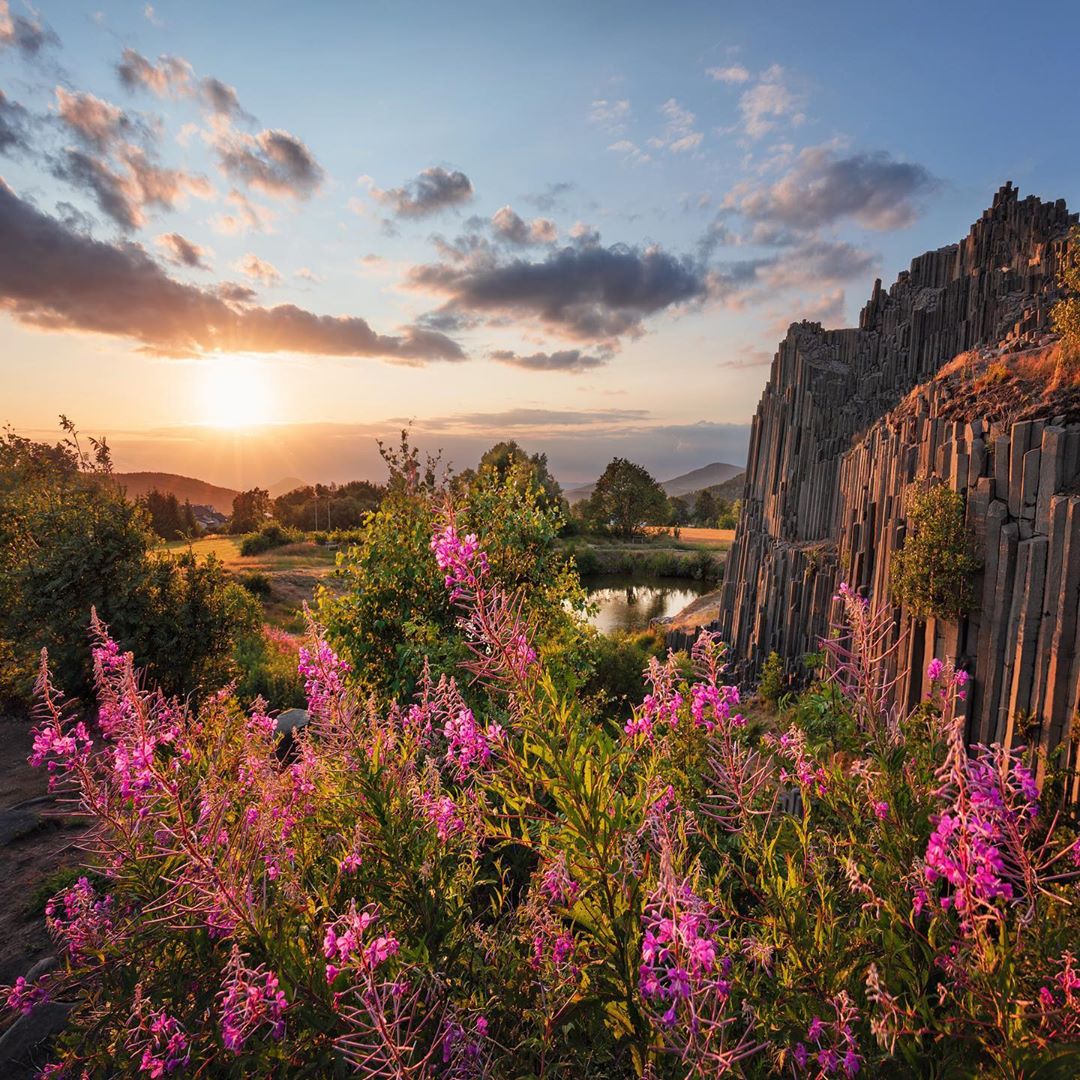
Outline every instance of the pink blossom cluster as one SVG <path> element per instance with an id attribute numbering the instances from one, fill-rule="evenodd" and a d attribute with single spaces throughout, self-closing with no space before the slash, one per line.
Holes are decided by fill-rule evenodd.
<path id="1" fill-rule="evenodd" d="M 670 1027 L 676 1023 L 680 1006 L 685 1002 L 694 1010 L 699 1004 L 691 999 L 704 995 L 726 1002 L 731 990 L 730 976 L 731 958 L 720 954 L 717 939 L 718 930 L 706 903 L 696 895 L 689 880 L 674 878 L 670 871 L 664 871 L 660 884 L 648 901 L 642 920 L 643 934 L 641 962 L 639 968 L 639 985 L 642 996 L 664 1010 L 659 1018 L 662 1026 Z"/>
<path id="2" fill-rule="evenodd" d="M 47 926 L 54 939 L 65 947 L 72 959 L 79 959 L 89 952 L 100 948 L 113 928 L 112 912 L 113 902 L 110 895 L 99 896 L 86 877 L 80 877 L 74 885 L 59 893 L 48 901 L 45 912 Z"/>
<path id="3" fill-rule="evenodd" d="M 419 806 L 423 814 L 435 826 L 438 839 L 445 843 L 449 838 L 463 832 L 466 826 L 464 821 L 453 798 L 447 795 L 435 795 L 427 791 L 422 791 L 418 797 Z"/>
<path id="4" fill-rule="evenodd" d="M 837 1015 L 834 1021 L 825 1022 L 815 1016 L 810 1023 L 806 1036 L 806 1042 L 799 1042 L 792 1048 L 791 1058 L 801 1071 L 807 1072 L 814 1067 L 816 1077 L 842 1076 L 852 1078 L 860 1071 L 863 1061 L 857 1040 L 853 1032 L 853 1026 L 859 1022 L 859 1012 L 843 990 L 832 1002 Z"/>
<path id="5" fill-rule="evenodd" d="M 969 929 L 977 916 L 1000 918 L 997 901 L 1014 901 L 1025 887 L 1023 837 L 1029 831 L 1038 813 L 1039 791 L 1033 775 L 1021 760 L 1022 750 L 979 746 L 967 752 L 958 721 L 952 730 L 949 757 L 939 797 L 948 801 L 948 806 L 935 819 L 925 854 L 924 875 L 928 885 L 943 883 L 949 891 L 940 898 L 941 907 L 958 911 L 963 926 Z"/>
<path id="6" fill-rule="evenodd" d="M 323 953 L 326 960 L 326 981 L 332 985 L 342 971 L 347 970 L 370 972 L 384 963 L 399 951 L 399 942 L 390 934 L 374 933 L 368 938 L 368 930 L 377 931 L 378 917 L 377 908 L 373 905 L 358 910 L 354 900 L 346 914 L 325 928 L 323 942 Z"/>
<path id="7" fill-rule="evenodd" d="M 138 1058 L 140 1072 L 152 1078 L 158 1078 L 183 1068 L 189 1063 L 191 1052 L 190 1039 L 182 1024 L 165 1009 L 149 1010 L 144 1007 L 145 1003 L 137 991 L 135 1010 L 132 1015 L 126 1047 Z"/>
<path id="8" fill-rule="evenodd" d="M 672 728 L 678 726 L 679 712 L 684 698 L 677 688 L 678 672 L 676 658 L 670 653 L 668 659 L 663 663 L 651 656 L 643 676 L 651 688 L 624 728 L 626 734 L 633 736 L 642 735 L 651 743 L 656 723 L 665 723 Z"/>
<path id="9" fill-rule="evenodd" d="M 481 550 L 477 536 L 471 533 L 463 537 L 459 536 L 453 522 L 449 522 L 432 539 L 430 546 L 439 567 L 445 574 L 445 584 L 453 600 L 457 601 L 476 591 L 479 581 L 489 570 L 486 554 Z"/>
<path id="10" fill-rule="evenodd" d="M 966 696 L 966 685 L 970 678 L 967 671 L 955 667 L 952 662 L 946 663 L 935 657 L 929 662 L 926 672 L 927 679 L 931 685 L 931 693 L 935 693 L 944 698 L 955 692 L 957 700 L 964 700 Z"/>
<path id="11" fill-rule="evenodd" d="M 350 670 L 350 665 L 338 657 L 328 643 L 320 637 L 316 641 L 313 649 L 303 645 L 298 651 L 298 672 L 304 682 L 309 709 L 313 714 L 320 715 L 326 712 L 329 706 L 340 697 L 344 690 L 343 676 Z"/>
<path id="12" fill-rule="evenodd" d="M 8 1009 L 19 1012 L 24 1015 L 28 1015 L 36 1005 L 46 1002 L 51 999 L 48 986 L 41 982 L 29 983 L 25 977 L 19 976 L 11 987 L 7 988 L 5 999 Z"/>
<path id="13" fill-rule="evenodd" d="M 447 765 L 453 768 L 459 781 L 465 780 L 473 768 L 487 764 L 491 756 L 493 744 L 501 738 L 502 728 L 495 723 L 485 729 L 478 723 L 471 709 L 463 707 L 446 719 L 443 729 L 448 744 L 446 754 Z"/>
<path id="14" fill-rule="evenodd" d="M 484 1015 L 478 1015 L 472 1023 L 470 1030 L 455 1018 L 444 1022 L 441 1038 L 442 1060 L 446 1070 L 446 1075 L 454 1080 L 472 1080 L 486 1075 L 485 1060 L 489 1025 Z"/>
<path id="15" fill-rule="evenodd" d="M 74 769 L 87 763 L 92 749 L 92 740 L 83 721 L 77 722 L 65 733 L 60 715 L 49 715 L 35 730 L 29 763 L 36 768 L 45 766 L 50 776 L 50 789 L 54 786 L 55 780 L 68 774 Z"/>
<path id="16" fill-rule="evenodd" d="M 1065 950 L 1059 961 L 1059 970 L 1052 981 L 1053 987 L 1043 985 L 1039 991 L 1039 1003 L 1042 1016 L 1042 1026 L 1050 1030 L 1056 1039 L 1076 1039 L 1080 1034 L 1080 972 L 1075 955 Z"/>
<path id="17" fill-rule="evenodd" d="M 740 727 L 745 725 L 745 718 L 740 714 L 732 712 L 732 708 L 740 703 L 740 693 L 736 686 L 720 686 L 710 683 L 695 683 L 691 689 L 691 715 L 696 725 L 704 728 L 710 735 L 718 725 Z"/>
<path id="18" fill-rule="evenodd" d="M 545 870 L 540 881 L 540 890 L 546 897 L 549 903 L 565 907 L 573 903 L 579 892 L 579 885 L 571 876 L 569 870 L 565 853 L 561 853 Z"/>
<path id="19" fill-rule="evenodd" d="M 813 758 L 807 748 L 805 732 L 793 725 L 789 730 L 778 737 L 766 736 L 766 740 L 772 742 L 776 748 L 778 755 L 790 764 L 791 768 L 783 767 L 780 771 L 781 782 L 787 783 L 793 780 L 805 790 L 814 789 L 822 798 L 827 792 L 827 776 L 824 770 Z"/>
<path id="20" fill-rule="evenodd" d="M 285 993 L 280 989 L 278 977 L 263 966 L 252 968 L 245 966 L 245 958 L 234 945 L 228 968 L 227 979 L 221 992 L 221 1030 L 225 1048 L 238 1053 L 247 1041 L 261 1028 L 269 1028 L 269 1037 L 280 1040 L 285 1030 L 284 1015 L 288 1005 Z"/>

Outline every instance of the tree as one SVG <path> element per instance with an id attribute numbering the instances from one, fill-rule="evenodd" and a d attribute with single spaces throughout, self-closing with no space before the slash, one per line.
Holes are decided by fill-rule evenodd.
<path id="1" fill-rule="evenodd" d="M 741 511 L 741 498 L 730 501 L 719 498 L 717 510 L 717 527 L 721 529 L 736 529 Z"/>
<path id="2" fill-rule="evenodd" d="M 964 501 L 962 496 L 944 484 L 923 488 L 913 485 L 908 489 L 907 516 L 911 526 L 902 546 L 892 558 L 892 593 L 897 602 L 907 606 L 914 616 L 954 619 L 970 611 L 975 599 L 973 577 L 980 565 L 971 552 L 970 538 L 964 523 Z"/>
<path id="3" fill-rule="evenodd" d="M 645 524 L 662 523 L 668 508 L 667 496 L 655 479 L 641 466 L 618 457 L 609 464 L 600 478 L 590 499 L 589 513 L 592 520 L 601 525 L 610 527 L 620 535 L 629 537 L 640 531 Z"/>
<path id="4" fill-rule="evenodd" d="M 92 452 L 83 451 L 73 427 L 64 422 L 70 438 L 51 447 L 8 432 L 0 438 L 0 696 L 16 702 L 25 700 L 32 686 L 40 649 L 47 648 L 54 673 L 66 691 L 79 696 L 89 685 L 87 642 L 93 608 L 125 648 L 137 647 L 169 692 L 218 687 L 228 676 L 229 646 L 237 634 L 258 622 L 259 604 L 238 586 L 230 585 L 220 564 L 197 564 L 190 554 L 178 559 L 156 552 L 159 543 L 144 509 L 128 501 L 113 477 L 105 440 L 91 442 Z"/>
<path id="5" fill-rule="evenodd" d="M 1055 330 L 1061 334 L 1066 347 L 1071 353 L 1080 354 L 1080 225 L 1071 231 L 1068 253 L 1061 270 L 1061 284 L 1068 294 L 1056 304 L 1052 310 L 1052 319 Z"/>
<path id="6" fill-rule="evenodd" d="M 433 675 L 450 674 L 469 655 L 455 609 L 431 550 L 431 537 L 438 527 L 448 496 L 447 482 L 438 478 L 438 458 L 429 458 L 425 466 L 404 432 L 400 447 L 379 446 L 389 471 L 386 498 L 366 522 L 364 541 L 339 555 L 339 589 L 320 589 L 319 614 L 337 651 L 352 665 L 357 680 L 368 689 L 382 693 L 411 695 L 427 662 Z M 554 543 L 563 521 L 558 511 L 543 505 L 541 492 L 530 483 L 528 463 L 512 462 L 502 477 L 496 468 L 483 468 L 456 500 L 457 532 L 478 534 L 488 555 L 492 577 L 509 591 L 520 593 L 526 621 L 535 629 L 537 647 L 562 677 L 570 680 L 581 665 L 586 631 L 573 613 L 582 611 L 587 600 L 572 565 Z"/>
<path id="7" fill-rule="evenodd" d="M 717 510 L 716 499 L 708 489 L 704 489 L 697 494 L 694 509 L 694 518 L 697 525 L 706 528 L 714 528 L 716 524 Z"/>
<path id="8" fill-rule="evenodd" d="M 229 527 L 230 534 L 240 534 L 258 530 L 272 513 L 273 507 L 268 491 L 260 488 L 254 488 L 236 495 L 233 502 L 233 511 Z"/>
<path id="9" fill-rule="evenodd" d="M 181 504 L 174 493 L 160 491 L 155 488 L 136 501 L 148 514 L 153 531 L 164 540 L 171 541 L 195 536 L 199 530 L 189 500 Z"/>
<path id="10" fill-rule="evenodd" d="M 478 465 L 477 474 L 482 473 L 486 470 L 493 470 L 500 483 L 504 483 L 512 470 L 516 472 L 520 483 L 526 484 L 539 493 L 541 502 L 544 506 L 565 512 L 566 505 L 561 487 L 550 472 L 546 454 L 540 452 L 529 455 L 514 439 L 497 443 L 483 454 Z"/>
<path id="11" fill-rule="evenodd" d="M 384 494 L 381 486 L 365 480 L 356 480 L 343 484 L 303 486 L 276 498 L 273 503 L 274 518 L 287 527 L 309 531 L 320 529 L 353 529 L 362 525 L 366 516 L 378 507 Z"/>

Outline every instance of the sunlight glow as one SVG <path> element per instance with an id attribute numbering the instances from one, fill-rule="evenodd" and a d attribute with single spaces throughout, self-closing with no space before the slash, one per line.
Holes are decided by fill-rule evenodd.
<path id="1" fill-rule="evenodd" d="M 220 355 L 209 359 L 202 370 L 202 421 L 208 425 L 224 428 L 242 428 L 266 423 L 271 420 L 271 396 L 266 374 L 262 365 L 250 356 Z"/>

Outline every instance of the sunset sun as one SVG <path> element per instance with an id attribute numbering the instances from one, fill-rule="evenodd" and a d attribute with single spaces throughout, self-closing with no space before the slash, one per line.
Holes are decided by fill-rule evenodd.
<path id="1" fill-rule="evenodd" d="M 271 418 L 271 396 L 265 374 L 258 362 L 250 357 L 230 355 L 219 355 L 208 360 L 201 372 L 201 420 L 208 425 L 223 428 L 239 428 L 255 426 L 268 422 Z"/>

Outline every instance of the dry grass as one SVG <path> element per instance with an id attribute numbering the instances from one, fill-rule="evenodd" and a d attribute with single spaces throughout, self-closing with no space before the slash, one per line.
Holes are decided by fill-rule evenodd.
<path id="1" fill-rule="evenodd" d="M 687 544 L 713 550 L 728 550 L 735 539 L 735 529 L 722 529 L 691 527 L 682 527 L 679 531 L 678 541 L 683 544 Z M 670 536 L 674 539 L 673 528 L 652 526 L 645 529 L 650 536 Z"/>

